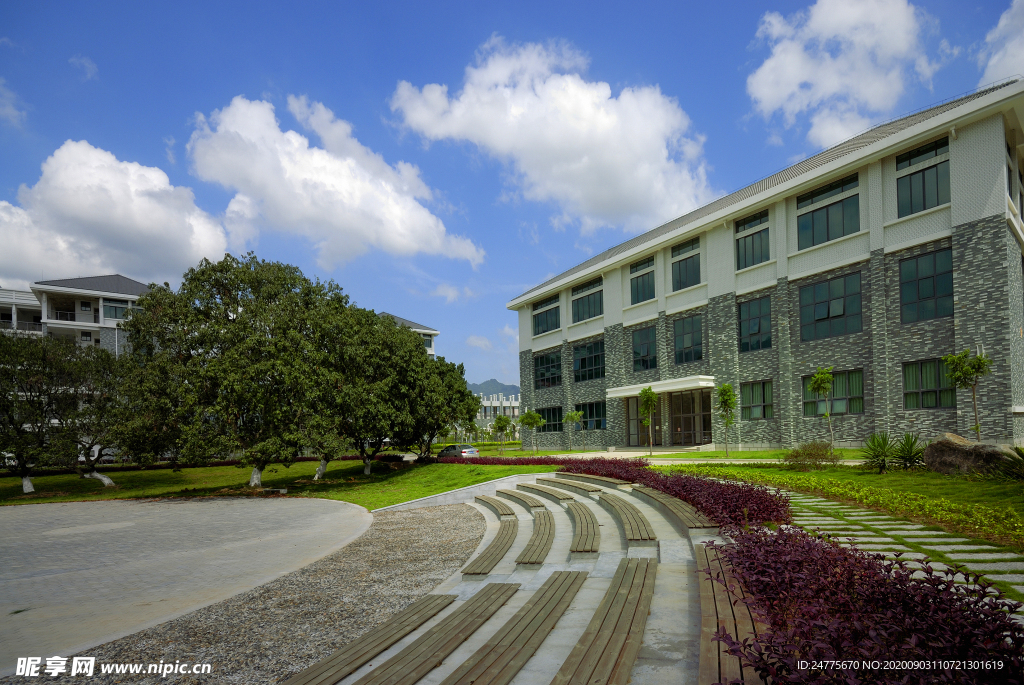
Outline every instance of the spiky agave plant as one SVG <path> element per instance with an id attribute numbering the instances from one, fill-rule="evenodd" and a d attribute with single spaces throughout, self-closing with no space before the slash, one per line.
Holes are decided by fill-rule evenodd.
<path id="1" fill-rule="evenodd" d="M 880 431 L 869 436 L 862 451 L 863 460 L 862 465 L 869 468 L 877 468 L 879 474 L 886 472 L 890 462 L 895 457 L 897 442 L 891 437 L 887 431 Z"/>
<path id="2" fill-rule="evenodd" d="M 920 441 L 917 435 L 912 433 L 905 433 L 901 439 L 895 443 L 895 460 L 903 470 L 912 470 L 920 467 L 924 465 L 924 461 L 923 456 L 926 445 Z"/>

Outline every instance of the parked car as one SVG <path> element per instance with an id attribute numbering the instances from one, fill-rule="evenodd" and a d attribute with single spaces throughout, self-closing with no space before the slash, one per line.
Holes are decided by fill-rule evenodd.
<path id="1" fill-rule="evenodd" d="M 474 457 L 479 456 L 479 450 L 471 445 L 467 444 L 459 444 L 455 445 L 449 445 L 440 451 L 438 455 L 440 457 L 460 456 L 465 457 Z"/>

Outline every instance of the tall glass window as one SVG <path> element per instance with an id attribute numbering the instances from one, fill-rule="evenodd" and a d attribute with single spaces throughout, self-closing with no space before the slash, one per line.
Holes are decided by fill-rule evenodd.
<path id="1" fill-rule="evenodd" d="M 605 374 L 605 350 L 604 341 L 596 341 L 573 347 L 574 379 L 576 383 L 588 380 L 603 378 Z"/>
<path id="2" fill-rule="evenodd" d="M 738 306 L 739 320 L 739 352 L 745 352 L 771 348 L 771 303 L 770 296 L 761 298 L 742 303 Z"/>
<path id="3" fill-rule="evenodd" d="M 833 373 L 833 387 L 829 399 L 832 404 L 831 414 L 860 413 L 864 412 L 863 374 L 862 370 Z M 827 401 L 823 396 L 814 392 L 810 389 L 811 377 L 803 377 L 803 416 L 808 417 L 821 416 L 826 413 Z"/>
<path id="4" fill-rule="evenodd" d="M 700 257 L 698 253 L 679 260 L 672 263 L 672 290 L 676 291 L 699 284 L 701 280 L 700 271 Z M 673 247 L 671 253 L 673 259 L 699 250 L 699 236 Z"/>
<path id="5" fill-rule="evenodd" d="M 656 326 L 650 327 L 632 331 L 633 353 L 633 371 L 640 371 L 657 369 Z"/>
<path id="6" fill-rule="evenodd" d="M 772 380 L 758 382 L 741 384 L 741 420 L 773 419 Z"/>
<path id="7" fill-rule="evenodd" d="M 765 229 L 736 239 L 736 265 L 737 271 L 770 260 L 769 229 Z"/>
<path id="8" fill-rule="evenodd" d="M 573 324 L 578 322 L 599 316 L 603 314 L 603 292 L 601 288 L 604 281 L 599 277 L 572 289 L 572 306 Z"/>
<path id="9" fill-rule="evenodd" d="M 939 359 L 923 361 L 906 363 L 903 365 L 904 409 L 909 410 L 941 408 L 956 408 L 955 389 L 950 382 L 945 364 Z"/>
<path id="10" fill-rule="evenodd" d="M 563 410 L 561 406 L 555 407 L 540 408 L 536 410 L 545 421 L 545 422 L 538 430 L 539 433 L 551 432 L 563 432 Z"/>
<path id="11" fill-rule="evenodd" d="M 862 328 L 861 299 L 861 276 L 860 272 L 802 287 L 799 292 L 800 302 L 801 341 L 807 341 L 860 332 Z"/>
<path id="12" fill-rule="evenodd" d="M 584 430 L 602 430 L 607 428 L 606 402 L 602 401 L 601 402 L 583 403 L 575 405 L 575 410 L 584 412 L 582 421 Z"/>
<path id="13" fill-rule="evenodd" d="M 953 270 L 951 249 L 945 249 L 900 261 L 900 286 L 901 320 L 904 324 L 953 315 Z"/>
<path id="14" fill-rule="evenodd" d="M 948 160 L 927 168 L 901 177 L 897 179 L 897 193 L 898 217 L 903 217 L 935 207 L 950 202 L 950 188 L 949 165 Z"/>
<path id="15" fill-rule="evenodd" d="M 543 354 L 534 357 L 534 385 L 535 389 L 539 389 L 560 386 L 562 382 L 561 357 L 560 351 Z"/>
<path id="16" fill-rule="evenodd" d="M 702 316 L 698 314 L 686 318 L 675 320 L 674 325 L 675 364 L 679 364 L 702 360 Z"/>
<path id="17" fill-rule="evenodd" d="M 854 195 L 843 200 L 798 216 L 798 249 L 804 249 L 859 232 L 859 195 Z"/>
<path id="18" fill-rule="evenodd" d="M 533 304 L 533 335 L 536 336 L 560 328 L 560 318 L 559 311 L 560 307 L 556 306 L 560 300 L 557 294 L 539 302 Z"/>

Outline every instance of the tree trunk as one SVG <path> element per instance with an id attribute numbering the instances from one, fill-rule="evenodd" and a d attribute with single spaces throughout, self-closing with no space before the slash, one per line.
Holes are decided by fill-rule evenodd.
<path id="1" fill-rule="evenodd" d="M 372 459 L 364 457 L 364 470 L 363 475 L 371 475 L 371 469 Z"/>
<path id="2" fill-rule="evenodd" d="M 262 470 L 259 466 L 254 466 L 250 479 L 249 484 L 250 487 L 262 487 Z"/>
<path id="3" fill-rule="evenodd" d="M 648 424 L 649 438 L 649 456 L 653 457 L 653 420 Z"/>
<path id="4" fill-rule="evenodd" d="M 314 476 L 314 480 L 319 480 L 325 477 L 326 469 L 329 461 L 321 459 L 317 468 Z"/>
<path id="5" fill-rule="evenodd" d="M 23 493 L 27 494 L 35 492 L 35 489 L 33 485 L 29 476 L 23 476 L 22 479 Z"/>
<path id="6" fill-rule="evenodd" d="M 726 424 L 725 427 L 725 449 L 727 458 L 729 458 L 729 450 L 728 446 L 729 442 L 728 437 L 728 424 Z"/>
<path id="7" fill-rule="evenodd" d="M 980 443 L 981 439 L 980 434 L 980 421 L 978 413 L 976 395 L 976 384 L 972 386 L 972 399 L 974 412 L 975 422 L 975 429 L 977 441 Z"/>
<path id="8" fill-rule="evenodd" d="M 84 474 L 83 478 L 88 478 L 95 479 L 101 481 L 104 485 L 104 487 L 112 487 L 116 484 L 109 477 L 93 469 L 91 472 Z"/>

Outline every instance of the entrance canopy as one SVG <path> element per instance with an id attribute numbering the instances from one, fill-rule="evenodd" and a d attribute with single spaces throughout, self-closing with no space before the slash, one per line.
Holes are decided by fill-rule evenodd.
<path id="1" fill-rule="evenodd" d="M 663 393 L 714 388 L 714 376 L 696 375 L 682 378 L 671 379 L 643 384 L 608 388 L 606 392 L 607 398 L 616 398 L 637 396 L 643 388 L 651 387 L 654 392 L 659 394 Z"/>

